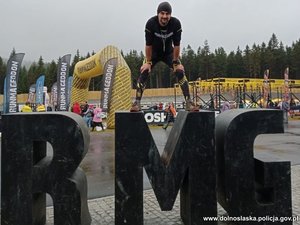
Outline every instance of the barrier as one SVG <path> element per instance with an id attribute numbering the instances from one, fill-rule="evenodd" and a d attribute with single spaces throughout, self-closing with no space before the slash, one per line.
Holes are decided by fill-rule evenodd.
<path id="1" fill-rule="evenodd" d="M 217 221 L 204 221 L 204 218 L 217 216 L 217 200 L 231 217 L 261 217 L 273 215 L 284 218 L 292 217 L 290 163 L 268 159 L 256 159 L 253 155 L 253 143 L 258 134 L 283 133 L 283 112 L 279 110 L 258 109 L 246 110 L 230 110 L 222 113 L 215 120 L 215 113 L 210 111 L 192 112 L 179 112 L 168 139 L 162 156 L 158 151 L 142 112 L 131 113 L 130 112 L 116 112 L 115 149 L 115 225 L 132 224 L 138 225 L 143 224 L 143 167 L 146 172 L 162 211 L 171 210 L 180 189 L 180 214 L 184 224 L 217 224 Z M 1 224 L 17 225 L 24 224 L 45 224 L 45 193 L 49 193 L 54 202 L 54 224 L 77 224 L 87 225 L 91 224 L 87 203 L 87 184 L 85 175 L 78 167 L 89 146 L 89 133 L 81 117 L 69 112 L 53 112 L 51 113 L 22 113 L 6 114 L 2 116 L 3 124 L 1 166 Z M 46 141 L 53 146 L 53 159 L 46 156 Z M 264 221 L 264 224 L 282 224 L 281 221 Z M 293 220 L 283 223 L 291 225 Z M 255 225 L 260 221 L 253 221 Z"/>

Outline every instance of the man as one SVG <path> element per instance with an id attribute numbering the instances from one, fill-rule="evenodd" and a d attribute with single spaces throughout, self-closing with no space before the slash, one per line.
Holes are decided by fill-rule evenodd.
<path id="1" fill-rule="evenodd" d="M 191 111 L 197 111 L 200 109 L 190 100 L 189 86 L 184 72 L 184 68 L 179 59 L 181 35 L 182 30 L 180 21 L 176 18 L 171 16 L 172 10 L 171 5 L 167 2 L 163 2 L 159 4 L 157 11 L 157 16 L 154 16 L 147 21 L 145 29 L 145 37 L 146 41 L 145 52 L 146 57 L 143 64 L 140 69 L 141 74 L 140 75 L 137 82 L 136 97 L 136 101 L 134 102 L 130 111 L 135 112 L 141 110 L 140 104 L 143 92 L 146 86 L 147 81 L 152 68 L 154 67 L 157 62 L 162 61 L 168 65 L 173 71 L 178 80 L 184 96 L 186 104 L 186 110 Z"/>
<path id="2" fill-rule="evenodd" d="M 167 105 L 165 111 L 167 116 L 166 117 L 166 122 L 163 126 L 162 128 L 166 130 L 170 123 L 174 123 L 175 119 L 177 113 L 174 107 L 174 105 L 172 101 L 168 106 Z"/>
<path id="3" fill-rule="evenodd" d="M 283 110 L 283 122 L 287 124 L 288 122 L 288 113 L 290 109 L 289 98 L 288 96 L 285 96 L 282 102 L 281 106 L 281 110 Z"/>

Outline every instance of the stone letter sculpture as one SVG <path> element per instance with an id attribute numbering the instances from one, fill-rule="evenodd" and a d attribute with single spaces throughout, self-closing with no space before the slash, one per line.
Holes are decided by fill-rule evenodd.
<path id="1" fill-rule="evenodd" d="M 54 225 L 68 224 L 77 225 L 89 225 L 91 220 L 87 204 L 87 183 L 85 175 L 82 170 L 78 168 L 81 161 L 87 152 L 89 144 L 89 133 L 81 117 L 69 112 L 52 113 L 23 113 L 7 114 L 2 116 L 3 123 L 2 144 L 2 159 L 1 206 L 1 224 L 13 225 L 30 224 L 38 225 L 45 224 L 46 218 L 46 202 L 45 193 L 49 193 L 53 200 L 54 210 Z M 46 156 L 46 142 L 49 142 L 53 148 L 53 157 Z"/>

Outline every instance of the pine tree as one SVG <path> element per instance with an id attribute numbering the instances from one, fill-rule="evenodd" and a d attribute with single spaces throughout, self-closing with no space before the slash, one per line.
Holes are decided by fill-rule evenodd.
<path id="1" fill-rule="evenodd" d="M 3 94 L 4 88 L 4 79 L 6 76 L 6 62 L 5 64 L 3 60 L 0 56 L 0 93 Z"/>
<path id="2" fill-rule="evenodd" d="M 50 91 L 52 86 L 57 80 L 57 65 L 55 61 L 53 59 L 52 62 L 49 64 L 48 65 L 46 69 L 45 83 L 45 87 L 46 85 L 48 89 L 48 93 Z"/>

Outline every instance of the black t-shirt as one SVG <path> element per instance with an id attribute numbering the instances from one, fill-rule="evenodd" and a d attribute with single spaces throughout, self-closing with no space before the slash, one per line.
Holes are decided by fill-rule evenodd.
<path id="1" fill-rule="evenodd" d="M 175 17 L 171 17 L 169 23 L 165 26 L 164 27 L 160 26 L 158 19 L 158 16 L 153 16 L 148 20 L 146 24 L 145 31 L 146 45 L 150 46 L 151 44 L 152 46 L 152 53 L 153 57 L 160 57 L 168 55 L 173 52 L 173 46 L 179 46 L 180 44 L 181 38 L 181 34 L 182 30 L 180 21 L 176 18 Z"/>

